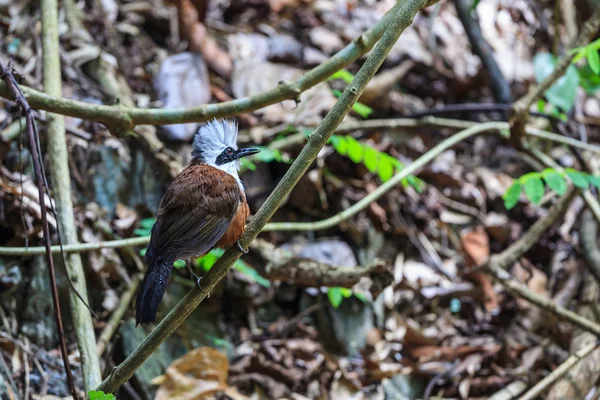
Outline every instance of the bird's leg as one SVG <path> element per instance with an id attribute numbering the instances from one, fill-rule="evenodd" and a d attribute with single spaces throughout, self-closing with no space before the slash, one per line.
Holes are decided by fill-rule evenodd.
<path id="1" fill-rule="evenodd" d="M 201 286 L 201 280 L 202 278 L 196 274 L 193 270 L 191 263 L 189 259 L 186 260 L 186 265 L 188 270 L 190 274 L 190 278 L 194 281 L 197 287 L 200 288 Z"/>
<path id="2" fill-rule="evenodd" d="M 244 249 L 240 243 L 238 239 L 235 243 L 237 248 L 241 253 L 246 254 L 247 254 L 249 250 L 248 249 Z"/>

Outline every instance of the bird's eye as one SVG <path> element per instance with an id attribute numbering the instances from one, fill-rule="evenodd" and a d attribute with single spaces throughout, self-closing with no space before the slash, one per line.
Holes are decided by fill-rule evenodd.
<path id="1" fill-rule="evenodd" d="M 227 155 L 232 155 L 233 153 L 233 149 L 231 147 L 227 147 L 225 151 Z"/>

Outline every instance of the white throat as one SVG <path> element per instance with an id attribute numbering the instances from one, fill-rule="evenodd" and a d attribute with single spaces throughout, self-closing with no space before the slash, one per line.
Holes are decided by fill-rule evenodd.
<path id="1" fill-rule="evenodd" d="M 244 189 L 243 184 L 239 177 L 238 172 L 238 163 L 236 162 L 228 162 L 228 163 L 220 165 L 213 165 L 214 167 L 219 169 L 227 173 L 235 178 L 236 182 L 237 182 L 241 192 L 244 193 Z"/>

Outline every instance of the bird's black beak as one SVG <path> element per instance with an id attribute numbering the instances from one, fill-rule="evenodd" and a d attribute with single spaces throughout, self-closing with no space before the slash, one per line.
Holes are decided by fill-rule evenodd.
<path id="1" fill-rule="evenodd" d="M 235 157 L 236 159 L 240 159 L 240 158 L 256 154 L 260 152 L 261 150 L 257 148 L 245 148 L 237 150 Z"/>

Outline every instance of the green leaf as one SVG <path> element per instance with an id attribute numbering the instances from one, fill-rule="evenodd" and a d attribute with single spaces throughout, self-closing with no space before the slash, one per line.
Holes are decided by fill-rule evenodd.
<path id="1" fill-rule="evenodd" d="M 580 171 L 576 170 L 572 168 L 566 168 L 565 172 L 572 182 L 574 186 L 575 186 L 581 189 L 587 189 L 589 184 L 589 182 L 586 176 L 586 174 Z"/>
<path id="2" fill-rule="evenodd" d="M 143 248 L 145 249 L 141 249 L 139 252 L 140 256 L 144 257 L 147 251 L 147 248 Z"/>
<path id="3" fill-rule="evenodd" d="M 364 303 L 369 304 L 370 302 L 365 296 L 364 294 L 360 293 L 354 293 L 354 296 Z"/>
<path id="4" fill-rule="evenodd" d="M 354 78 L 354 75 L 348 71 L 344 69 L 335 72 L 329 79 L 341 79 L 346 83 L 351 83 Z"/>
<path id="5" fill-rule="evenodd" d="M 151 232 L 149 229 L 143 229 L 137 228 L 132 232 L 137 236 L 141 236 L 139 237 L 145 236 L 149 236 Z"/>
<path id="6" fill-rule="evenodd" d="M 588 181 L 589 179 L 590 184 L 597 188 L 600 188 L 600 176 L 594 175 L 587 175 Z"/>
<path id="7" fill-rule="evenodd" d="M 505 207 L 508 211 L 511 209 L 518 203 L 521 191 L 521 185 L 519 181 L 515 180 L 514 182 L 504 194 L 503 197 Z"/>
<path id="8" fill-rule="evenodd" d="M 588 63 L 590 67 L 595 74 L 600 74 L 600 57 L 598 51 L 591 46 L 587 47 L 587 57 Z"/>
<path id="9" fill-rule="evenodd" d="M 346 139 L 349 137 L 345 136 L 341 136 L 333 135 L 330 139 L 332 143 L 334 148 L 340 155 L 345 156 L 348 154 L 348 143 Z"/>
<path id="10" fill-rule="evenodd" d="M 362 117 L 366 119 L 367 118 L 372 114 L 373 110 L 373 109 L 368 106 L 364 104 L 359 102 L 355 102 L 352 107 L 353 111 L 360 115 Z"/>
<path id="11" fill-rule="evenodd" d="M 265 147 L 261 146 L 254 146 L 262 151 L 254 156 L 256 160 L 267 163 L 274 161 L 281 161 L 282 159 L 282 155 L 280 151 L 278 150 Z"/>
<path id="12" fill-rule="evenodd" d="M 240 169 L 245 170 L 255 171 L 256 169 L 256 165 L 253 161 L 248 158 L 242 158 L 240 161 Z"/>
<path id="13" fill-rule="evenodd" d="M 333 288 L 329 288 L 327 292 L 328 298 L 333 307 L 337 309 L 341 305 L 341 301 L 342 303 L 344 297 L 341 290 L 343 288 L 335 287 L 331 287 Z"/>
<path id="14" fill-rule="evenodd" d="M 200 267 L 205 271 L 209 271 L 223 253 L 223 249 L 214 249 L 208 253 L 203 256 L 196 259 L 196 266 Z"/>
<path id="15" fill-rule="evenodd" d="M 478 5 L 480 1 L 481 0 L 473 0 L 472 6 L 471 7 L 471 11 L 474 11 Z"/>
<path id="16" fill-rule="evenodd" d="M 577 86 L 579 85 L 579 76 L 576 67 L 571 64 L 567 69 L 564 75 L 556 81 L 554 85 L 546 91 L 545 96 L 550 102 L 560 108 L 567 113 L 570 111 L 574 104 Z M 547 77 L 554 71 L 556 63 L 555 57 L 549 53 L 544 52 L 536 54 L 534 58 L 534 69 L 536 80 L 539 83 Z"/>
<path id="17" fill-rule="evenodd" d="M 388 155 L 384 153 L 381 153 L 379 162 L 378 173 L 379 178 L 384 182 L 388 181 L 393 176 L 394 168 L 393 164 L 390 159 L 393 158 Z"/>
<path id="18" fill-rule="evenodd" d="M 150 218 L 145 218 L 141 220 L 140 221 L 140 226 L 141 228 L 150 230 L 153 226 L 156 221 L 156 218 L 154 217 Z"/>
<path id="19" fill-rule="evenodd" d="M 368 172 L 374 173 L 377 171 L 379 163 L 379 153 L 374 149 L 368 146 L 365 146 L 364 159 L 364 163 L 365 167 L 370 171 Z"/>
<path id="20" fill-rule="evenodd" d="M 115 396 L 111 394 L 107 394 L 102 391 L 99 391 L 93 390 L 88 392 L 88 394 L 89 400 L 116 400 Z"/>
<path id="21" fill-rule="evenodd" d="M 265 288 L 269 288 L 271 285 L 270 281 L 262 276 L 253 268 L 243 261 L 239 260 L 234 264 L 234 268 L 241 273 L 247 276 L 252 281 L 257 283 Z"/>
<path id="22" fill-rule="evenodd" d="M 183 260 L 179 259 L 175 261 L 173 265 L 175 269 L 181 269 L 186 267 L 186 262 Z"/>
<path id="23" fill-rule="evenodd" d="M 546 102 L 542 99 L 538 99 L 537 104 L 537 108 L 538 112 L 543 113 L 545 110 Z"/>
<path id="24" fill-rule="evenodd" d="M 352 161 L 356 163 L 360 163 L 363 159 L 363 154 L 364 152 L 363 147 L 360 143 L 350 136 L 346 137 L 346 141 L 348 145 L 348 156 Z"/>
<path id="25" fill-rule="evenodd" d="M 563 195 L 567 190 L 567 186 L 566 181 L 563 175 L 553 169 L 545 169 L 542 174 L 544 180 L 548 186 L 555 192 L 559 195 Z"/>
<path id="26" fill-rule="evenodd" d="M 530 176 L 525 176 L 521 178 L 523 182 L 524 191 L 526 196 L 531 202 L 538 205 L 541 201 L 545 192 L 545 190 L 543 182 L 538 173 Z"/>

